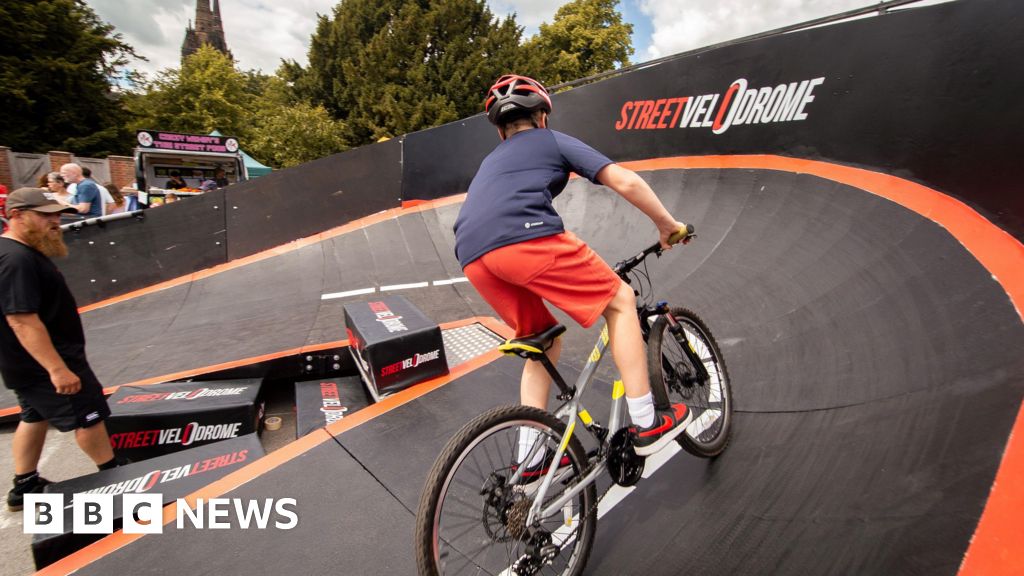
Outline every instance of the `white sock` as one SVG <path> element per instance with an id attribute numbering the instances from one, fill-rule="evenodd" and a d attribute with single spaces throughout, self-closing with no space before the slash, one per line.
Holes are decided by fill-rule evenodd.
<path id="1" fill-rule="evenodd" d="M 630 417 L 634 425 L 643 428 L 648 428 L 653 425 L 655 417 L 655 411 L 653 394 L 649 392 L 644 396 L 633 398 L 626 396 L 626 400 Z"/>
<path id="2" fill-rule="evenodd" d="M 540 433 L 536 428 L 526 427 L 521 427 L 519 433 L 517 457 L 517 462 L 523 462 L 529 454 Z M 545 447 L 541 446 L 540 448 L 528 464 L 528 466 L 535 466 L 541 462 L 545 453 Z"/>

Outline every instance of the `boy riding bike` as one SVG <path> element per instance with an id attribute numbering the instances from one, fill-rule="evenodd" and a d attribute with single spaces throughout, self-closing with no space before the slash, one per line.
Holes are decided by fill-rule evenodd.
<path id="1" fill-rule="evenodd" d="M 552 111 L 551 98 L 542 84 L 524 76 L 504 75 L 488 91 L 485 107 L 489 120 L 496 126 L 502 142 L 484 159 L 469 188 L 468 194 L 455 223 L 456 255 L 469 281 L 507 324 L 515 330 L 517 338 L 540 333 L 558 323 L 542 302 L 546 299 L 587 329 L 602 315 L 606 320 L 612 354 L 625 388 L 635 452 L 644 457 L 662 449 L 689 424 L 692 415 L 684 404 L 656 407 L 650 387 L 644 347 L 634 293 L 598 255 L 572 233 L 566 231 L 551 202 L 564 188 L 572 171 L 595 183 L 606 185 L 647 215 L 657 227 L 662 248 L 669 249 L 669 236 L 686 227 L 668 212 L 644 180 L 575 138 L 547 128 L 547 117 Z M 539 362 L 527 361 L 521 380 L 521 404 L 546 410 L 551 379 Z M 536 437 L 536 430 L 528 429 L 519 437 L 519 462 L 524 461 Z M 536 454 L 523 473 L 543 474 L 544 453 Z M 559 339 L 545 353 L 556 364 L 562 348 Z"/>

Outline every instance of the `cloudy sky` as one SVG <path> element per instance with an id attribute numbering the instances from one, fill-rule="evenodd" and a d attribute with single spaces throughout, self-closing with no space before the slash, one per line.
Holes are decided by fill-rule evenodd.
<path id="1" fill-rule="evenodd" d="M 636 51 L 632 61 L 641 62 L 695 48 L 877 3 L 873 0 L 656 0 L 621 0 L 618 6 L 624 18 L 634 26 L 633 45 Z M 329 14 L 339 0 L 220 0 L 221 10 L 228 45 L 242 69 L 259 69 L 272 74 L 282 58 L 294 59 L 305 65 L 309 39 L 315 27 L 317 14 Z M 135 63 L 138 69 L 149 72 L 179 65 L 180 51 L 187 22 L 195 16 L 196 0 L 85 0 L 102 19 L 112 24 L 136 50 L 150 61 Z M 535 33 L 542 22 L 550 22 L 561 1 L 553 0 L 490 0 L 488 4 L 495 15 L 502 16 L 515 12 L 518 24 L 525 26 L 527 35 Z"/>

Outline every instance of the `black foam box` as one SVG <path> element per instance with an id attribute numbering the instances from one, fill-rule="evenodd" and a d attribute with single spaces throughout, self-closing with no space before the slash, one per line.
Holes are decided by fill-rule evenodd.
<path id="1" fill-rule="evenodd" d="M 118 455 L 137 461 L 259 431 L 263 412 L 263 404 L 260 398 L 261 379 L 240 379 L 233 380 L 202 382 L 175 382 L 145 386 L 122 386 L 107 400 L 112 413 L 106 424 L 114 450 Z"/>
<path id="2" fill-rule="evenodd" d="M 345 320 L 352 353 L 372 395 L 377 398 L 431 378 L 447 374 L 448 368 L 440 327 L 402 296 L 387 296 L 371 301 L 344 305 Z"/>

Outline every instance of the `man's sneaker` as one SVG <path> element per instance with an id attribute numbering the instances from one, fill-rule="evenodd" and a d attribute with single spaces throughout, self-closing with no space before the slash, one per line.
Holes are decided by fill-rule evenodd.
<path id="1" fill-rule="evenodd" d="M 8 492 L 7 499 L 8 509 L 13 512 L 22 511 L 24 503 L 24 495 L 28 493 L 38 493 L 42 492 L 45 486 L 52 483 L 36 474 L 19 482 L 15 481 L 15 486 Z"/>
<path id="2" fill-rule="evenodd" d="M 633 436 L 633 444 L 636 454 L 642 456 L 648 456 L 661 450 L 680 434 L 692 420 L 692 414 L 684 403 L 673 404 L 669 409 L 656 409 L 654 423 L 649 427 L 634 426 L 629 429 Z"/>
<path id="3" fill-rule="evenodd" d="M 544 477 L 548 472 L 552 463 L 554 454 L 549 451 L 540 462 L 531 466 L 527 466 L 522 472 L 520 484 L 525 485 L 530 484 Z M 563 468 L 570 465 L 570 461 L 567 454 L 563 454 L 558 467 Z M 519 465 L 517 464 L 512 467 L 513 474 L 516 471 Z"/>

